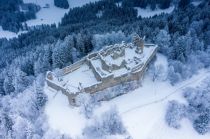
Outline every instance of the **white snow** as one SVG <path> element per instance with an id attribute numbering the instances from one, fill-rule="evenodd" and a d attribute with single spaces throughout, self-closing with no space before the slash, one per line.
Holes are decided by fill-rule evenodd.
<path id="1" fill-rule="evenodd" d="M 153 83 L 150 79 L 146 78 L 143 84 L 143 87 L 138 89 L 130 94 L 128 94 L 132 97 L 121 96 L 126 98 L 124 98 L 124 102 L 128 102 L 124 104 L 122 99 L 119 103 L 117 100 L 111 105 L 117 105 L 121 112 L 122 118 L 127 129 L 134 139 L 191 139 L 206 139 L 210 137 L 209 135 L 201 136 L 203 135 L 198 135 L 187 120 L 185 122 L 180 130 L 173 129 L 168 127 L 165 122 L 164 118 L 167 106 L 168 101 L 175 99 L 182 102 L 186 101 L 182 98 L 181 91 L 183 86 L 187 86 L 189 82 L 196 80 L 194 84 L 195 86 L 200 80 L 196 82 L 200 77 L 205 78 L 205 77 L 202 71 L 200 74 L 193 78 L 187 81 L 173 87 L 166 82 L 159 82 Z M 126 107 L 125 104 L 129 104 Z M 184 124 L 187 123 L 189 124 Z"/>
<path id="2" fill-rule="evenodd" d="M 21 31 L 17 33 L 16 33 L 9 31 L 3 30 L 1 26 L 0 27 L 0 38 L 4 38 L 11 39 L 15 37 L 19 37 L 17 36 L 19 35 L 26 32 L 27 31 Z"/>
<path id="3" fill-rule="evenodd" d="M 0 38 L 7 38 L 8 39 L 12 38 L 17 37 L 17 34 L 13 32 L 3 30 L 1 26 L 0 27 Z"/>
<path id="4" fill-rule="evenodd" d="M 96 72 L 98 72 L 102 77 L 106 77 L 110 75 L 110 73 L 102 69 L 102 66 L 101 59 L 94 59 L 96 60 L 91 60 L 91 64 L 96 68 Z"/>
<path id="5" fill-rule="evenodd" d="M 135 50 L 137 49 L 128 47 L 129 48 L 122 48 L 125 49 L 125 55 L 114 59 L 110 56 L 110 54 L 106 56 L 101 56 L 101 58 L 97 57 L 94 57 L 90 59 L 90 64 L 91 62 L 92 66 L 90 66 L 86 63 L 81 66 L 80 66 L 75 70 L 71 72 L 60 77 L 54 79 L 53 82 L 60 86 L 61 86 L 65 89 L 66 89 L 72 93 L 75 93 L 80 91 L 81 87 L 84 88 L 94 85 L 98 84 L 102 81 L 98 81 L 95 76 L 93 72 L 93 70 L 97 72 L 100 76 L 105 77 L 112 76 L 117 77 L 128 74 L 132 71 L 138 70 L 142 70 L 143 66 L 149 59 L 149 58 L 156 49 L 156 46 L 152 46 L 150 47 L 146 47 L 144 48 L 144 52 L 141 54 L 136 53 Z M 130 67 L 130 69 L 124 68 L 126 67 L 122 67 L 119 69 L 113 70 L 109 72 L 108 71 L 103 69 L 102 66 L 102 60 L 103 58 L 107 64 L 110 65 L 114 64 L 119 66 L 121 65 L 123 61 L 127 61 L 126 66 Z M 101 55 L 101 52 L 97 54 Z"/>
<path id="6" fill-rule="evenodd" d="M 168 8 L 163 10 L 161 9 L 156 9 L 152 11 L 148 6 L 146 9 L 145 9 L 137 7 L 134 8 L 137 9 L 138 13 L 138 16 L 141 16 L 143 18 L 153 17 L 153 16 L 162 14 L 163 13 L 168 13 L 168 14 L 172 12 L 173 11 L 175 7 L 173 6 L 172 6 Z"/>
<path id="7" fill-rule="evenodd" d="M 121 7 L 122 7 L 122 2 L 116 2 L 116 6 Z"/>
<path id="8" fill-rule="evenodd" d="M 60 131 L 58 132 L 64 133 L 71 136 L 72 137 L 76 138 L 77 136 L 81 134 L 82 128 L 84 128 L 86 122 L 84 117 L 82 116 L 84 115 L 79 114 L 78 108 L 74 108 L 70 107 L 68 101 L 67 97 L 64 97 L 61 92 L 55 93 L 57 92 L 51 91 L 53 90 L 46 89 L 47 91 L 46 93 L 49 99 L 46 105 L 45 112 L 48 118 L 48 122 L 51 128 Z"/>
<path id="9" fill-rule="evenodd" d="M 191 2 L 194 6 L 198 6 L 202 1 L 194 1 L 192 2 Z"/>
<path id="10" fill-rule="evenodd" d="M 32 26 L 46 24 L 54 24 L 54 22 L 57 26 L 58 24 L 61 20 L 61 19 L 64 15 L 66 13 L 70 10 L 68 9 L 59 8 L 55 6 L 54 5 L 54 0 L 23 0 L 25 4 L 26 3 L 34 3 L 41 6 L 41 10 L 36 14 L 37 18 L 32 20 L 30 20 L 26 22 L 28 26 Z M 84 5 L 85 4 L 92 2 L 99 1 L 97 0 L 68 0 L 69 2 L 70 8 L 79 7 Z M 47 4 L 49 4 L 49 8 L 42 8 Z"/>
<path id="11" fill-rule="evenodd" d="M 94 111 L 95 115 L 99 115 L 113 106 L 117 106 L 121 117 L 126 128 L 133 139 L 209 139 L 210 135 L 209 133 L 205 135 L 199 135 L 192 127 L 191 123 L 186 119 L 181 121 L 182 128 L 178 130 L 170 128 L 166 125 L 164 118 L 167 106 L 169 100 L 173 100 L 175 99 L 182 103 L 186 102 L 182 95 L 182 89 L 191 86 L 197 86 L 204 79 L 210 74 L 210 72 L 206 70 L 202 70 L 197 74 L 193 76 L 193 77 L 174 86 L 172 86 L 166 81 L 160 81 L 152 82 L 151 76 L 146 75 L 141 87 L 127 94 L 120 96 L 109 101 L 102 102 L 101 106 Z M 52 97 L 55 93 L 46 88 L 46 92 L 49 96 L 49 100 L 46 106 L 46 113 L 49 118 L 48 120 L 49 124 L 52 128 L 60 131 L 60 132 L 68 134 L 74 137 L 80 136 L 83 129 L 88 122 L 83 116 L 79 113 L 78 108 L 73 108 L 68 105 L 67 98 L 59 92 L 57 94 L 54 98 Z M 165 57 L 159 54 L 155 63 L 156 65 L 160 64 L 164 65 L 164 68 L 167 69 L 167 61 Z"/>
<path id="12" fill-rule="evenodd" d="M 74 91 L 78 92 L 78 88 L 76 88 L 80 85 L 78 84 L 81 83 L 83 87 L 87 87 L 97 83 L 98 82 L 95 77 L 91 69 L 90 70 L 87 64 L 82 65 L 81 67 L 74 71 L 64 76 L 63 77 L 63 84 L 65 84 L 65 87 L 72 91 Z"/>
<path id="13" fill-rule="evenodd" d="M 27 25 L 30 27 L 38 25 L 47 24 L 54 24 L 54 22 L 57 26 L 58 24 L 61 20 L 61 19 L 64 15 L 66 13 L 70 10 L 69 9 L 65 9 L 59 8 L 55 6 L 54 5 L 54 0 L 23 0 L 25 4 L 26 3 L 33 3 L 41 6 L 41 10 L 36 14 L 36 17 L 38 18 L 26 21 Z M 17 33 L 12 32 L 4 30 L 3 30 L 1 26 L 0 27 L 0 38 L 4 38 L 11 39 L 15 37 L 19 37 L 17 36 L 23 33 L 26 33 L 26 31 L 21 31 Z M 79 7 L 91 2 L 100 1 L 98 0 L 68 0 L 69 2 L 70 8 Z M 49 4 L 50 7 L 48 8 L 42 8 L 47 5 L 45 4 Z"/>
<path id="14" fill-rule="evenodd" d="M 122 69 L 115 70 L 113 71 L 114 77 L 118 77 L 128 73 L 128 70 L 125 68 L 120 68 Z"/>

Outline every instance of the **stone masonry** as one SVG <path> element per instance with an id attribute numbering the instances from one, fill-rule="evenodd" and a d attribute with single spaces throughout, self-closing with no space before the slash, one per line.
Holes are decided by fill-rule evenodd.
<path id="1" fill-rule="evenodd" d="M 157 46 L 153 44 L 144 44 L 142 39 L 138 36 L 134 36 L 134 42 L 126 44 L 125 43 L 112 45 L 105 47 L 100 51 L 91 53 L 79 61 L 75 63 L 60 70 L 61 74 L 57 75 L 53 72 L 48 72 L 46 77 L 46 81 L 47 85 L 55 90 L 60 91 L 67 96 L 70 104 L 75 106 L 75 100 L 76 96 L 80 93 L 88 93 L 92 94 L 110 87 L 113 87 L 117 85 L 125 82 L 129 82 L 139 80 L 143 77 L 144 73 L 146 70 L 148 65 L 157 52 Z"/>

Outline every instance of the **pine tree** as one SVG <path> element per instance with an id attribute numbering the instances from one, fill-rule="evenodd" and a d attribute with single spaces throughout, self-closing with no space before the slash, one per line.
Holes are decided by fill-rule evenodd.
<path id="1" fill-rule="evenodd" d="M 36 90 L 37 104 L 37 108 L 40 109 L 44 106 L 47 100 L 46 96 L 44 94 L 43 90 L 39 87 L 37 87 Z"/>
<path id="2" fill-rule="evenodd" d="M 73 59 L 72 61 L 72 47 L 67 44 L 67 42 L 63 41 L 65 42 L 58 41 L 55 45 L 54 50 L 53 48 L 52 58 L 53 64 L 53 68 L 61 68 L 65 66 L 66 65 L 70 65 L 68 64 L 72 63 Z"/>
<path id="3" fill-rule="evenodd" d="M 39 110 L 44 106 L 47 100 L 47 98 L 45 94 L 44 95 L 43 87 L 41 87 L 40 83 L 37 82 L 39 81 L 35 81 L 34 84 L 34 88 L 36 99 L 36 103 L 35 101 L 36 104 L 36 108 Z"/>
<path id="4" fill-rule="evenodd" d="M 9 94 L 15 91 L 15 87 L 14 87 L 12 82 L 13 82 L 12 76 L 8 74 L 5 76 L 5 77 L 3 85 L 4 90 L 5 94 Z"/>
<path id="5" fill-rule="evenodd" d="M 185 8 L 190 2 L 190 0 L 180 0 L 179 4 L 179 8 Z"/>
<path id="6" fill-rule="evenodd" d="M 210 113 L 209 115 L 207 114 L 203 114 L 205 115 L 201 115 L 194 121 L 193 125 L 196 131 L 201 134 L 204 134 L 208 132 L 208 130 L 210 122 Z"/>
<path id="7" fill-rule="evenodd" d="M 169 49 L 171 42 L 170 44 L 171 38 L 169 34 L 166 30 L 160 30 L 158 34 L 157 34 L 155 38 L 155 42 L 159 47 L 159 51 L 164 54 L 168 55 L 169 51 Z"/>
<path id="8" fill-rule="evenodd" d="M 69 5 L 68 0 L 54 0 L 54 5 L 60 8 L 68 9 L 69 7 Z"/>

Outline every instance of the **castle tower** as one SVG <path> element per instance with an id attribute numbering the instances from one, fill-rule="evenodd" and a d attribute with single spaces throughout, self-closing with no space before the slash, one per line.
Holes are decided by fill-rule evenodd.
<path id="1" fill-rule="evenodd" d="M 136 47 L 136 53 L 143 53 L 144 45 L 144 41 L 145 37 L 142 38 L 141 39 L 137 33 L 133 38 L 133 43 Z"/>

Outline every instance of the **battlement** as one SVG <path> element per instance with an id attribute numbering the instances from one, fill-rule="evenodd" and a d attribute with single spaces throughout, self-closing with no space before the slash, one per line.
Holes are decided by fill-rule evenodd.
<path id="1" fill-rule="evenodd" d="M 107 88 L 115 86 L 124 82 L 128 82 L 136 80 L 140 80 L 143 76 L 145 70 L 151 60 L 155 55 L 157 50 L 157 46 L 153 44 L 144 44 L 144 48 L 139 53 L 139 47 L 131 43 L 123 44 L 118 44 L 107 46 L 97 52 L 91 53 L 79 61 L 73 64 L 62 69 L 60 69 L 59 73 L 48 72 L 46 77 L 47 85 L 55 90 L 60 91 L 68 97 L 71 105 L 75 105 L 75 97 L 80 93 L 84 92 L 93 94 L 99 91 L 101 91 Z"/>

